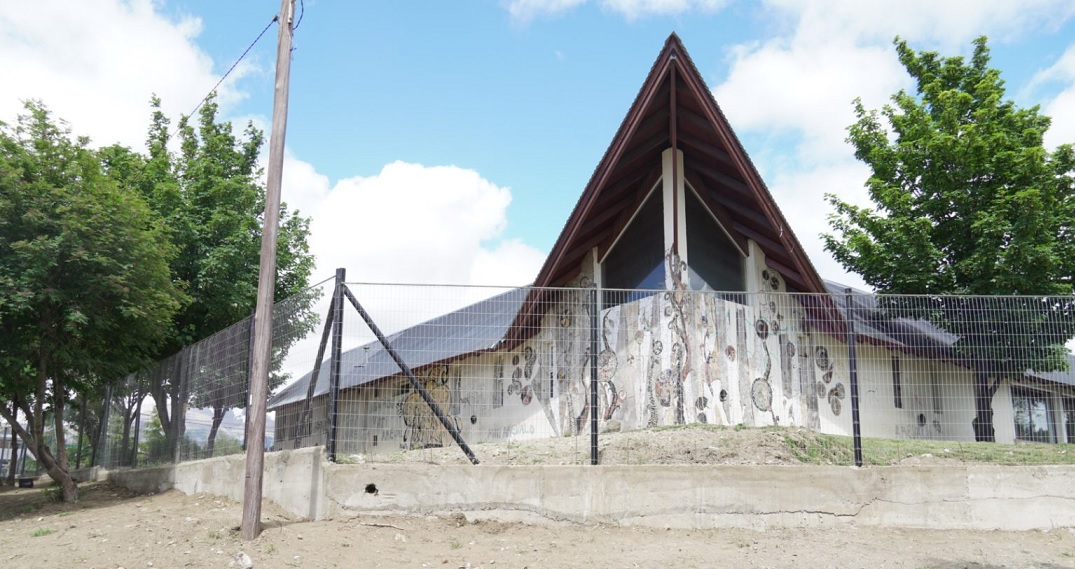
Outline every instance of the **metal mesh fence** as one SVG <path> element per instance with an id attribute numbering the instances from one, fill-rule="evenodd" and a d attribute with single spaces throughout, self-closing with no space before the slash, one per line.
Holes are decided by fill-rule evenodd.
<path id="1" fill-rule="evenodd" d="M 269 402 L 268 447 L 276 451 L 324 444 L 337 462 L 420 460 L 441 463 L 475 460 L 513 464 L 766 463 L 876 464 L 981 460 L 1002 463 L 1065 463 L 1075 461 L 1075 360 L 1065 346 L 1075 335 L 1075 298 L 965 297 L 667 291 L 615 291 L 586 288 L 507 288 L 328 283 L 309 299 L 294 301 L 301 318 L 278 318 L 287 327 L 273 333 L 282 348 Z M 242 451 L 250 322 L 242 322 L 113 387 L 103 464 L 124 465 L 201 458 Z M 182 427 L 172 442 L 160 417 L 144 408 L 160 398 L 145 385 L 169 384 L 180 377 L 170 409 L 178 409 Z"/>
<path id="2" fill-rule="evenodd" d="M 246 318 L 107 388 L 95 463 L 108 468 L 147 466 L 240 453 L 244 451 L 248 400 L 248 378 L 252 337 L 252 318 Z M 325 281 L 276 304 L 273 311 L 272 365 L 269 380 L 271 388 L 279 387 L 307 372 L 315 359 L 317 341 L 311 338 L 313 331 L 323 319 L 334 282 Z M 267 445 L 271 445 L 273 417 L 268 419 Z"/>

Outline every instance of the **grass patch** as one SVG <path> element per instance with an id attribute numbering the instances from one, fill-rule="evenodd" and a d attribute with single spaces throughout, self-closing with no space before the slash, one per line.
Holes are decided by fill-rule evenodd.
<path id="1" fill-rule="evenodd" d="M 54 530 L 47 528 L 37 528 L 32 532 L 31 537 L 39 537 L 46 536 L 54 532 Z"/>
<path id="2" fill-rule="evenodd" d="M 654 432 L 689 430 L 712 431 L 718 431 L 727 430 L 729 427 L 721 425 L 715 425 L 707 423 L 685 423 L 687 424 L 675 425 L 667 425 L 657 426 L 647 429 Z M 623 431 L 628 433 L 637 431 Z"/>
<path id="3" fill-rule="evenodd" d="M 1075 444 L 1016 443 L 1012 444 L 971 442 L 888 439 L 862 438 L 863 461 L 864 465 L 895 465 L 908 458 L 946 458 L 968 463 L 1007 465 L 1052 465 L 1075 464 Z M 789 432 L 784 435 L 785 443 L 793 457 L 805 464 L 854 465 L 853 437 L 818 434 L 807 432 Z"/>

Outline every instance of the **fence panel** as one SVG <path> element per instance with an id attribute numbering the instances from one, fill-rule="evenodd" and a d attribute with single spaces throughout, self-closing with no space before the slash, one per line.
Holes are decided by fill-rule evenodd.
<path id="1" fill-rule="evenodd" d="M 339 462 L 416 460 L 441 463 L 468 461 L 456 441 L 463 441 L 481 461 L 515 464 L 587 464 L 595 454 L 601 464 L 678 463 L 701 464 L 855 464 L 859 451 L 864 465 L 985 460 L 1015 464 L 1071 462 L 1075 437 L 1075 360 L 1065 346 L 1075 335 L 1074 299 L 1033 297 L 879 296 L 836 290 L 826 295 L 692 291 L 611 291 L 587 287 L 544 289 L 348 283 L 338 297 L 330 281 L 276 307 L 267 446 L 273 450 L 328 445 Z M 125 466 L 210 457 L 243 450 L 251 322 L 243 321 L 113 387 L 103 464 Z M 139 384 L 176 385 L 173 404 L 182 431 L 172 440 L 155 413 L 157 394 Z M 386 335 L 380 342 L 358 308 Z M 340 358 L 333 366 L 333 336 L 338 337 Z M 340 298 L 340 311 L 330 311 L 333 297 Z"/>

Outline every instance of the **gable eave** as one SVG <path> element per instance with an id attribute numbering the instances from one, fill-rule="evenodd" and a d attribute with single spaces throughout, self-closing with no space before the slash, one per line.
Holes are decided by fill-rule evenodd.
<path id="1" fill-rule="evenodd" d="M 659 170 L 661 152 L 674 144 L 687 155 L 685 177 L 703 181 L 696 190 L 709 193 L 703 198 L 712 209 L 720 209 L 733 226 L 726 228 L 738 242 L 755 241 L 765 254 L 767 264 L 784 276 L 794 291 L 824 293 L 824 284 L 786 220 L 678 37 L 672 33 L 652 66 L 635 99 L 571 213 L 535 280 L 535 286 L 563 286 L 577 273 L 582 260 L 592 247 L 613 242 L 608 235 L 629 212 L 619 211 L 634 202 L 625 197 L 645 189 L 633 184 L 642 184 L 648 168 Z"/>

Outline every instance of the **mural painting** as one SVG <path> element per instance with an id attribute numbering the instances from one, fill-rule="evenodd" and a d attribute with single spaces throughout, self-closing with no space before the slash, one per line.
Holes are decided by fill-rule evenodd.
<path id="1" fill-rule="evenodd" d="M 403 448 L 416 449 L 446 446 L 452 442 L 451 436 L 417 390 L 411 390 L 400 400 L 398 407 L 406 428 L 403 434 Z M 456 428 L 459 428 L 459 404 L 453 404 L 453 392 L 450 385 L 453 371 L 449 365 L 434 365 L 421 374 L 420 381 L 432 399 L 446 415 Z M 460 372 L 456 369 L 457 384 L 461 383 Z M 456 415 L 448 414 L 454 410 Z"/>

